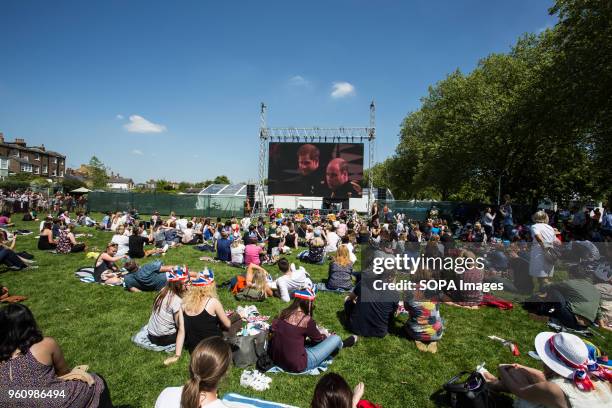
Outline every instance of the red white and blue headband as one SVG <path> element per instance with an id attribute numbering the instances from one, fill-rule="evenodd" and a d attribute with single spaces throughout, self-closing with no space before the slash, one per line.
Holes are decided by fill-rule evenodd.
<path id="1" fill-rule="evenodd" d="M 192 286 L 201 287 L 205 287 L 210 285 L 214 283 L 214 274 L 212 270 L 206 270 L 199 273 L 197 279 L 191 281 Z"/>
<path id="2" fill-rule="evenodd" d="M 294 298 L 302 299 L 310 301 L 314 301 L 316 297 L 316 292 L 312 288 L 308 288 L 298 291 L 294 292 Z"/>

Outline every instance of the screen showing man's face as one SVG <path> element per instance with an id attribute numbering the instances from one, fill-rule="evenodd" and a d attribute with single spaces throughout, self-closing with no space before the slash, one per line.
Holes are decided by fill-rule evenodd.
<path id="1" fill-rule="evenodd" d="M 332 191 L 344 184 L 348 181 L 348 172 L 345 171 L 343 172 L 340 167 L 340 163 L 335 161 L 331 161 L 327 167 L 326 172 L 326 182 L 328 186 Z"/>
<path id="2" fill-rule="evenodd" d="M 306 176 L 317 170 L 320 161 L 312 159 L 309 155 L 298 155 L 298 168 L 299 172 L 302 176 Z"/>

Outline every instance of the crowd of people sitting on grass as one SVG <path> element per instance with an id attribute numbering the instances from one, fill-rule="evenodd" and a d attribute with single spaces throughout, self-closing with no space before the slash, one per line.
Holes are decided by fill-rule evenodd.
<path id="1" fill-rule="evenodd" d="M 184 387 L 164 389 L 158 400 L 158 406 L 224 406 L 216 397 L 217 386 L 232 365 L 229 348 L 221 339 L 239 330 L 244 317 L 236 313 L 227 313 L 217 294 L 218 287 L 227 287 L 240 299 L 259 301 L 275 297 L 287 305 L 272 322 L 268 354 L 274 365 L 292 373 L 312 370 L 364 337 L 406 336 L 423 352 L 436 353 L 446 325 L 440 310 L 440 304 L 472 309 L 500 301 L 483 290 L 483 283 L 503 283 L 507 291 L 531 296 L 534 301 L 525 303 L 529 311 L 553 319 L 564 328 L 580 331 L 593 327 L 612 330 L 612 253 L 610 245 L 598 246 L 593 243 L 612 241 L 612 213 L 574 211 L 567 219 L 563 211 L 553 213 L 537 210 L 529 223 L 516 224 L 509 196 L 495 212 L 489 207 L 473 222 L 447 222 L 433 206 L 425 221 L 415 221 L 375 203 L 367 217 L 345 211 L 323 215 L 317 211 L 285 213 L 280 209 L 271 209 L 266 217 L 221 220 L 197 217 L 178 217 L 174 212 L 164 219 L 157 211 L 147 220 L 135 211 L 108 213 L 98 222 L 81 212 L 73 220 L 67 210 L 41 221 L 38 248 L 63 253 L 86 251 L 86 245 L 77 241 L 73 230 L 80 224 L 113 233 L 108 245 L 95 259 L 93 275 L 96 282 L 121 286 L 131 292 L 158 291 L 147 326 L 149 342 L 160 347 L 176 343 L 176 353 L 163 362 L 168 365 L 180 360 L 184 348 L 191 354 L 190 380 Z M 510 393 L 533 405 L 572 407 L 612 403 L 612 393 L 607 383 L 612 376 L 600 367 L 593 376 L 583 367 L 586 347 L 578 337 L 565 333 L 540 333 L 534 343 L 545 368 L 544 372 L 517 365 L 499 367 L 499 379 L 482 369 L 481 373 L 493 389 Z M 22 329 L 29 325 L 28 332 L 3 334 L 2 344 L 8 344 L 0 359 L 0 373 L 13 371 L 12 362 L 20 370 L 44 370 L 49 382 L 69 372 L 64 363 L 44 357 L 57 344 L 41 336 L 28 309 L 20 306 L 16 309 L 1 309 L 0 322 Z M 403 277 L 396 269 L 374 274 L 371 259 L 405 255 L 435 258 L 485 259 L 485 263 L 454 275 L 439 267 L 419 267 L 408 279 L 414 282 L 448 279 L 471 289 L 420 288 L 402 293 L 394 291 L 372 298 L 371 288 L 374 280 L 392 284 Z M 168 251 L 187 244 L 212 255 L 202 259 L 238 267 L 236 277 L 219 285 L 211 268 L 196 272 L 183 265 L 164 265 L 161 257 L 146 263 L 143 258 L 164 256 Z M 318 290 L 345 293 L 338 297 L 345 327 L 353 334 L 344 339 L 319 326 L 314 318 Z M 339 375 L 323 376 L 312 400 L 312 407 L 324 407 L 326 398 L 348 407 L 358 406 L 364 386 L 352 390 Z M 5 233 L 0 254 L 1 261 L 14 268 L 27 267 L 29 260 L 18 255 Z M 91 376 L 98 388 L 85 391 L 69 390 L 85 401 L 95 398 L 106 401 L 103 379 Z M 554 281 L 556 259 L 577 256 L 566 280 Z M 313 282 L 307 269 L 312 265 L 328 263 L 328 278 L 322 282 Z M 295 252 L 299 265 L 291 264 L 285 256 Z M 580 381 L 570 382 L 568 370 L 577 375 Z M 593 387 L 596 392 L 586 394 L 580 387 Z M 563 241 L 570 247 L 551 251 Z M 400 333 L 394 329 L 399 320 L 404 325 Z M 334 383 L 335 395 L 330 395 L 328 385 Z M 272 273 L 264 267 L 274 265 Z"/>

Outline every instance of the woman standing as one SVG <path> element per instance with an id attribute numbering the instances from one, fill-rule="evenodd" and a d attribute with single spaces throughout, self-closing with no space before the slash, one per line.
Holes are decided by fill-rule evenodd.
<path id="1" fill-rule="evenodd" d="M 548 216 L 544 211 L 540 210 L 533 215 L 533 219 L 534 223 L 531 227 L 531 232 L 534 239 L 532 244 L 530 256 L 529 272 L 530 276 L 537 278 L 540 291 L 543 286 L 549 283 L 549 278 L 553 276 L 554 272 L 554 263 L 546 256 L 546 252 L 550 251 L 554 244 L 556 238 L 554 230 L 548 223 Z"/>

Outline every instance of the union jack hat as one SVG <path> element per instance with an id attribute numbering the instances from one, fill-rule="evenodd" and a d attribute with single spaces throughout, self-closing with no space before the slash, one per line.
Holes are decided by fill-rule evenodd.
<path id="1" fill-rule="evenodd" d="M 307 288 L 299 291 L 294 292 L 294 298 L 305 299 L 305 300 L 314 301 L 316 297 L 316 292 L 315 290 L 311 288 Z"/>
<path id="2" fill-rule="evenodd" d="M 203 287 L 208 286 L 214 283 L 214 274 L 212 270 L 206 269 L 206 270 L 199 272 L 197 279 L 191 281 L 192 286 Z"/>
<path id="3" fill-rule="evenodd" d="M 186 265 L 183 265 L 183 267 L 178 266 L 175 270 L 168 273 L 168 281 L 171 282 L 184 282 L 188 280 L 189 276 L 188 269 Z"/>

